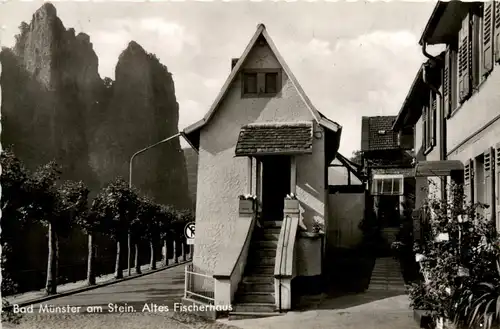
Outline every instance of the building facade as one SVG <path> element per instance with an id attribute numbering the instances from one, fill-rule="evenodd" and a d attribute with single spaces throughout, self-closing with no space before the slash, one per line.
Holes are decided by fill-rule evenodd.
<path id="1" fill-rule="evenodd" d="M 396 131 L 415 125 L 416 173 L 418 184 L 436 186 L 442 197 L 446 196 L 446 185 L 452 180 L 464 184 L 465 196 L 468 201 L 489 204 L 483 215 L 498 222 L 500 206 L 500 32 L 500 2 L 468 2 L 452 1 L 450 2 L 438 2 L 424 30 L 420 43 L 423 52 L 428 58 L 419 71 L 394 125 Z M 427 52 L 428 45 L 440 45 L 446 50 L 435 57 Z M 421 193 L 417 203 L 421 202 L 429 194 Z"/>
<path id="2" fill-rule="evenodd" d="M 314 108 L 276 48 L 264 25 L 260 24 L 241 57 L 232 61 L 231 72 L 210 110 L 202 120 L 186 128 L 183 134 L 198 152 L 195 254 L 193 260 L 193 271 L 215 279 L 203 281 L 197 289 L 213 291 L 215 305 L 234 305 L 233 316 L 247 316 L 251 313 L 273 313 L 276 309 L 286 310 L 291 308 L 291 280 L 300 277 L 318 277 L 322 272 L 323 247 L 319 242 L 323 240 L 313 228 L 318 224 L 323 225 L 328 244 L 328 166 L 335 158 L 340 142 L 341 126 L 327 118 Z M 261 284 L 252 285 L 255 280 Z"/>

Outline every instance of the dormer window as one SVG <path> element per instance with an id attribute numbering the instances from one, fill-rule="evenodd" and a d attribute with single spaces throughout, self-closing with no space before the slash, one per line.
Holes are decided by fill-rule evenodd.
<path id="1" fill-rule="evenodd" d="M 251 69 L 242 71 L 242 97 L 271 97 L 276 96 L 279 92 L 281 88 L 281 71 L 278 69 Z"/>

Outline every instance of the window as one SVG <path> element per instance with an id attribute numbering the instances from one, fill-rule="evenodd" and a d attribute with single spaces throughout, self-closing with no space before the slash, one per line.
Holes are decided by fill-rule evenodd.
<path id="1" fill-rule="evenodd" d="M 495 16 L 494 12 L 500 12 L 500 4 L 497 2 L 484 2 L 479 5 L 468 13 L 462 22 L 462 26 L 458 34 L 457 41 L 457 45 L 451 44 L 446 53 L 445 67 L 443 76 L 445 84 L 444 89 L 445 104 L 450 107 L 444 109 L 448 116 L 457 108 L 466 101 L 493 69 L 494 61 L 499 59 L 495 59 L 495 47 L 500 47 L 500 41 L 498 46 L 494 44 L 497 36 L 497 32 L 494 27 L 496 23 L 500 25 L 500 15 Z M 450 79 L 446 79 L 449 73 Z"/>
<path id="2" fill-rule="evenodd" d="M 243 77 L 244 94 L 257 94 L 257 73 L 245 73 L 244 72 Z"/>
<path id="3" fill-rule="evenodd" d="M 374 175 L 372 182 L 371 195 L 403 195 L 403 191 L 404 181 L 403 175 Z"/>
<path id="4" fill-rule="evenodd" d="M 275 69 L 256 69 L 254 70 L 250 70 L 242 73 L 243 80 L 243 84 L 242 95 L 248 97 L 270 97 L 275 95 L 279 92 L 280 88 L 280 83 L 281 75 L 279 70 Z"/>
<path id="5" fill-rule="evenodd" d="M 422 148 L 425 153 L 429 153 L 436 144 L 436 133 L 437 111 L 437 101 L 436 94 L 432 91 L 430 91 L 429 105 L 424 106 L 423 110 L 422 119 Z"/>
<path id="6" fill-rule="evenodd" d="M 266 73 L 265 76 L 265 93 L 271 94 L 277 92 L 278 72 L 273 72 L 271 73 Z"/>

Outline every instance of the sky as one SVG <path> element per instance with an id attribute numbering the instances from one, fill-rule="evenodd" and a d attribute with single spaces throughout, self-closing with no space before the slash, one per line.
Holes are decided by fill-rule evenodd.
<path id="1" fill-rule="evenodd" d="M 340 152 L 348 157 L 361 146 L 361 116 L 397 115 L 419 68 L 424 59 L 418 41 L 436 2 L 302 2 L 263 1 L 241 1 L 127 2 L 105 1 L 101 2 L 61 1 L 53 2 L 65 27 L 88 34 L 99 59 L 99 72 L 101 76 L 114 78 L 114 71 L 119 55 L 132 39 L 143 46 L 146 51 L 154 53 L 173 75 L 177 97 L 180 107 L 179 130 L 202 118 L 216 97 L 229 74 L 231 58 L 240 57 L 259 24 L 264 23 L 277 48 L 316 108 L 332 120 L 343 126 Z M 29 22 L 34 12 L 41 6 L 42 2 L 5 1 L 0 6 L 0 43 L 4 46 L 12 46 L 21 21 Z"/>

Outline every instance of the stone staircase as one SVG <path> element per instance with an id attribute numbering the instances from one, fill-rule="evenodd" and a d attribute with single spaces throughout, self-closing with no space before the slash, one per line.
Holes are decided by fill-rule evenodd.
<path id="1" fill-rule="evenodd" d="M 400 229 L 401 228 L 386 227 L 388 228 L 383 228 L 382 231 L 383 238 L 385 239 L 389 246 L 394 242 L 397 240 L 397 234 L 399 233 Z"/>
<path id="2" fill-rule="evenodd" d="M 233 304 L 233 310 L 229 315 L 229 320 L 246 319 L 279 315 L 281 313 L 276 312 L 274 286 L 274 271 L 276 252 L 282 221 L 262 221 L 264 227 L 258 228 L 256 225 L 252 238 L 248 254 L 247 261 L 243 277 L 235 294 L 235 301 Z"/>
<path id="3" fill-rule="evenodd" d="M 402 275 L 400 265 L 394 258 L 390 257 L 385 257 L 377 259 L 372 273 L 368 290 L 372 292 L 377 291 L 387 291 L 400 292 L 403 294 L 406 292 L 405 285 Z"/>

